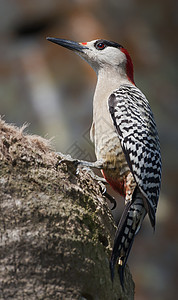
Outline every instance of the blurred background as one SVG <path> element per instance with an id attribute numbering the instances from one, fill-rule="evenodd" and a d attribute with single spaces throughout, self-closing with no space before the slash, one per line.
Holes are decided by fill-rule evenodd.
<path id="1" fill-rule="evenodd" d="M 178 280 L 178 267 L 177 210 L 178 162 L 178 109 L 177 52 L 178 2 L 173 0 L 66 0 L 12 0 L 0 0 L 0 114 L 8 122 L 21 126 L 25 123 L 29 123 L 28 133 L 40 135 L 47 138 L 53 138 L 53 146 L 56 151 L 67 152 L 78 158 L 91 160 L 95 159 L 93 147 L 89 140 L 89 130 L 92 118 L 92 100 L 96 79 L 94 71 L 83 61 L 73 53 L 44 39 L 48 36 L 59 37 L 79 41 L 89 41 L 93 39 L 102 38 L 113 40 L 125 46 L 130 53 L 134 63 L 136 84 L 146 95 L 152 107 L 158 127 L 161 143 L 163 166 L 162 188 L 158 210 L 156 231 L 154 235 L 147 219 L 135 241 L 128 261 L 136 286 L 136 300 L 161 300 L 176 299 Z"/>

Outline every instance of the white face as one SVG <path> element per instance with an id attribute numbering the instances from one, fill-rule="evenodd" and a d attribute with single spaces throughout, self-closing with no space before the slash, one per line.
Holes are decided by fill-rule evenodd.
<path id="1" fill-rule="evenodd" d="M 101 68 L 105 68 L 108 66 L 116 68 L 123 65 L 125 66 L 126 62 L 126 57 L 124 53 L 118 48 L 110 45 L 101 40 L 95 40 L 85 43 L 79 43 L 88 47 L 88 49 L 84 49 L 82 53 L 78 53 L 83 59 L 87 61 L 96 72 Z"/>

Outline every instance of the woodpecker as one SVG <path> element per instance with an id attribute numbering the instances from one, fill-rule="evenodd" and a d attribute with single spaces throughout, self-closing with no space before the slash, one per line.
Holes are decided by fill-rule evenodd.
<path id="1" fill-rule="evenodd" d="M 97 162 L 81 162 L 83 165 L 100 168 L 103 175 L 112 188 L 124 197 L 125 201 L 125 207 L 117 228 L 110 262 L 111 278 L 113 281 L 115 265 L 118 261 L 118 270 L 121 284 L 124 288 L 124 270 L 135 236 L 138 232 L 144 219 L 146 214 L 148 214 L 153 229 L 155 229 L 155 219 L 160 190 L 161 180 L 161 162 L 160 145 L 156 125 L 152 111 L 148 101 L 144 94 L 136 86 L 134 80 L 133 64 L 130 56 L 127 50 L 118 43 L 102 39 L 95 40 L 83 43 L 79 43 L 63 39 L 49 37 L 48 40 L 59 45 L 72 50 L 85 60 L 93 68 L 97 75 L 97 82 L 93 100 L 93 122 L 91 128 L 90 135 L 91 139 L 95 146 Z"/>

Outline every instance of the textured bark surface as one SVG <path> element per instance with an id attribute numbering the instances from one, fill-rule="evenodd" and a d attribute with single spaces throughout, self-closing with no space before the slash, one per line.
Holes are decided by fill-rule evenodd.
<path id="1" fill-rule="evenodd" d="M 0 120 L 0 228 L 1 232 L 0 259 L 0 299 L 86 299 L 91 300 L 108 299 L 134 299 L 134 285 L 128 268 L 126 268 L 125 287 L 125 292 L 122 291 L 117 273 L 113 285 L 110 279 L 109 262 L 115 229 L 113 220 L 105 199 L 101 194 L 98 184 L 92 179 L 90 175 L 83 171 L 76 175 L 75 168 L 72 164 L 61 163 L 57 169 L 56 164 L 58 160 L 57 154 L 50 149 L 49 142 L 40 137 L 23 134 L 23 128 L 19 129 Z"/>

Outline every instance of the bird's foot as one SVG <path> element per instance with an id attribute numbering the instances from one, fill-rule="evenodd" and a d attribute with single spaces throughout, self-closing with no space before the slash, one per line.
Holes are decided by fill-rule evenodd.
<path id="1" fill-rule="evenodd" d="M 102 161 L 90 162 L 73 158 L 68 154 L 66 155 L 60 152 L 56 153 L 59 155 L 59 159 L 56 165 L 57 168 L 61 163 L 72 164 L 70 163 L 74 164 L 75 167 L 76 165 L 76 174 L 78 174 L 80 169 L 81 168 L 85 168 L 85 170 L 90 170 L 88 169 L 93 168 L 102 169 L 103 165 Z"/>
<path id="2" fill-rule="evenodd" d="M 81 160 L 76 159 L 71 157 L 71 155 L 66 155 L 60 152 L 56 153 L 59 155 L 59 159 L 56 165 L 56 169 L 61 163 L 67 163 L 65 164 L 70 165 L 72 164 L 76 169 L 76 174 L 79 174 L 81 168 L 84 172 L 85 171 L 95 180 L 99 183 L 101 192 L 103 196 L 104 196 L 113 204 L 113 208 L 112 206 L 111 210 L 115 209 L 116 205 L 116 203 L 115 198 L 110 195 L 107 193 L 105 184 L 107 184 L 107 182 L 105 179 L 105 178 L 99 176 L 94 173 L 91 169 L 92 168 L 102 169 L 103 165 L 103 162 L 101 161 L 89 162 Z"/>
<path id="3" fill-rule="evenodd" d="M 56 170 L 60 164 L 65 163 L 66 165 L 71 167 L 71 166 L 75 168 L 77 171 L 78 164 L 78 160 L 71 157 L 71 155 L 67 154 L 67 155 L 60 152 L 57 152 L 58 158 L 56 165 Z"/>

